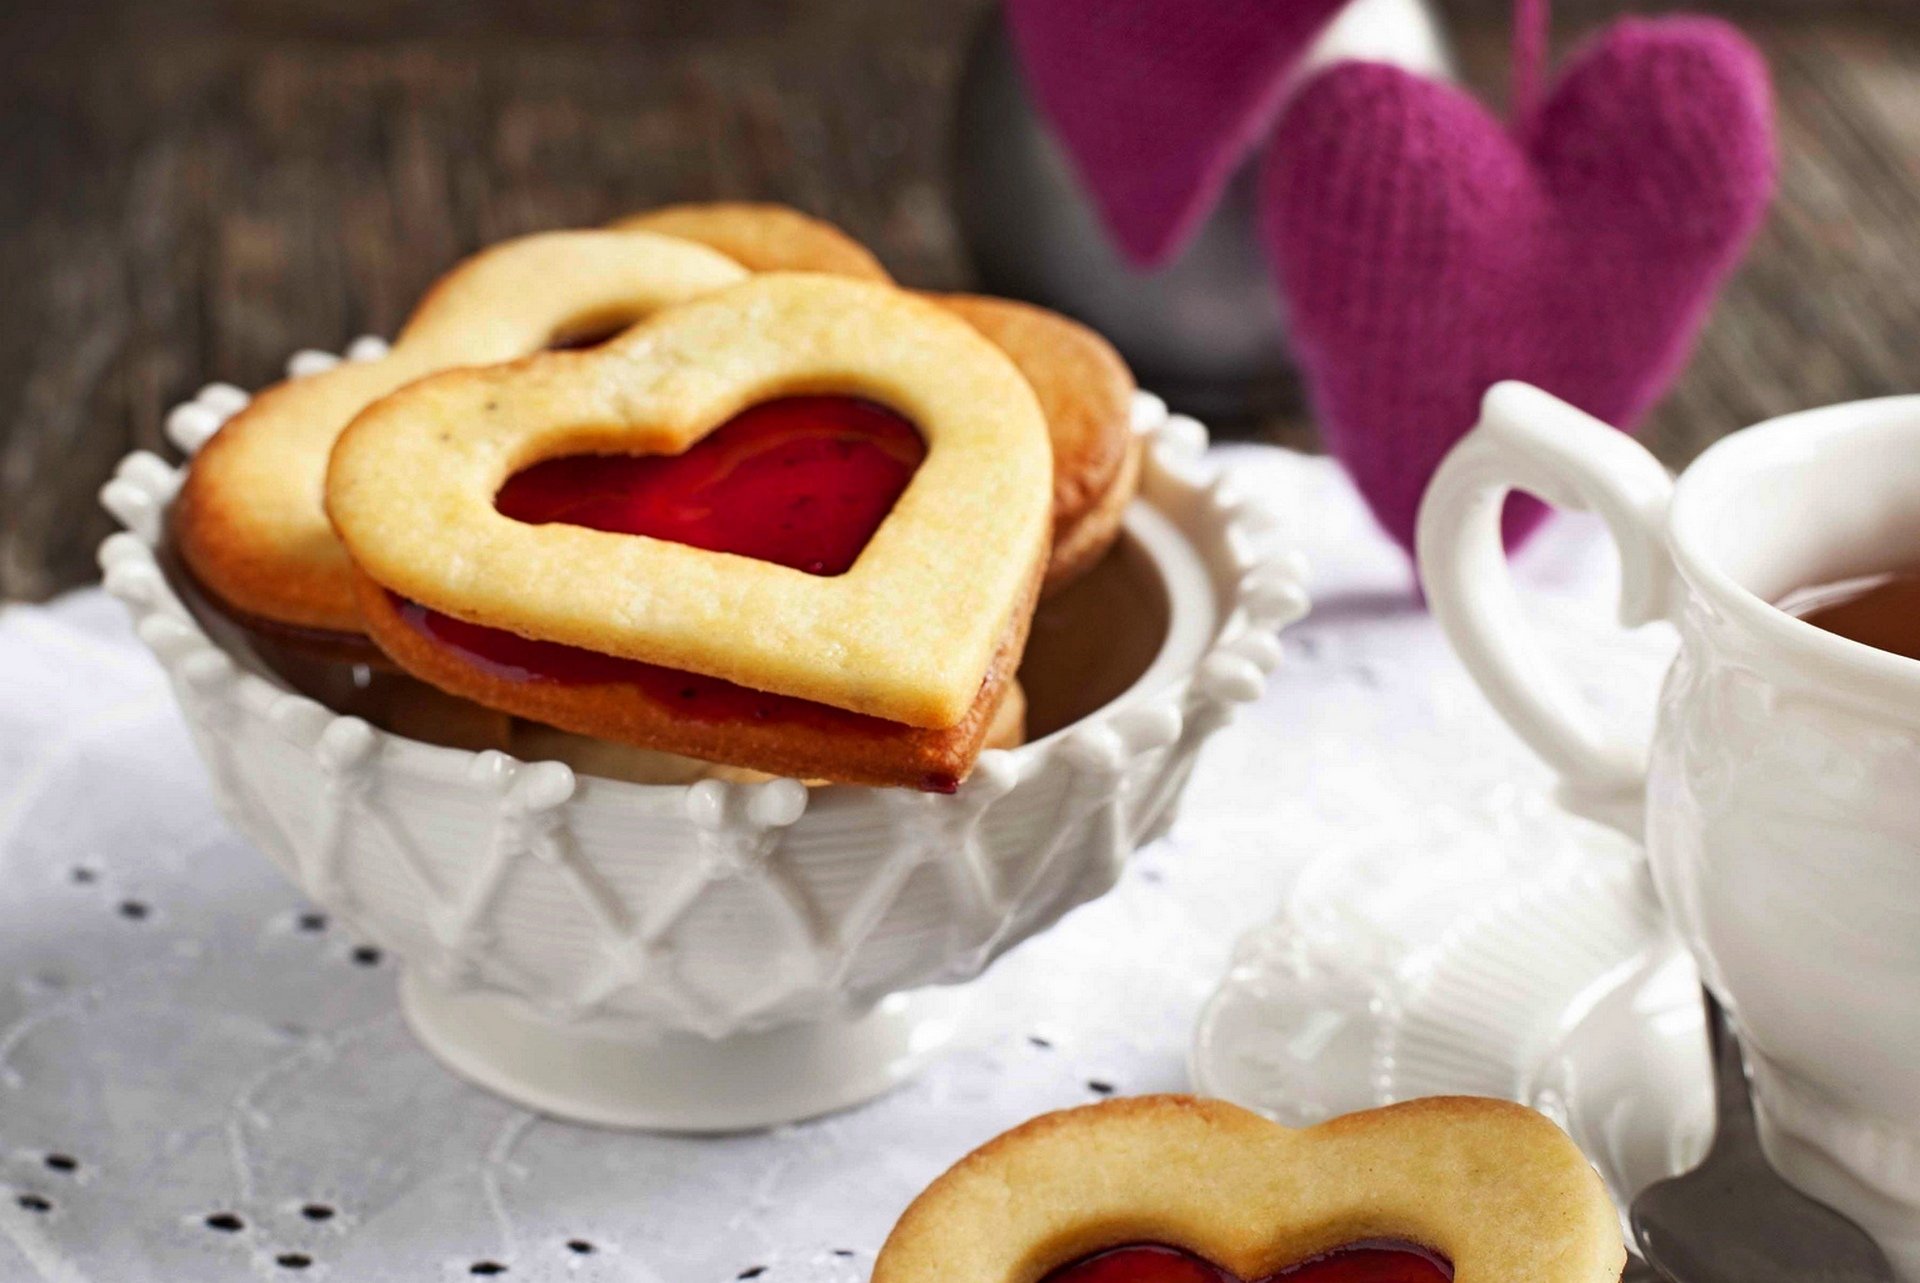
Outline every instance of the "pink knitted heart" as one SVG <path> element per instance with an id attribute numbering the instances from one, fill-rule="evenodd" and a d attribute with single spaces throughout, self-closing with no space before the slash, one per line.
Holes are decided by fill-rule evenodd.
<path id="1" fill-rule="evenodd" d="M 1464 92 L 1384 66 L 1351 62 L 1331 68 L 1305 86 L 1280 121 L 1263 175 L 1263 232 L 1284 293 L 1296 348 L 1328 447 L 1344 462 L 1386 531 L 1411 551 L 1419 499 L 1439 460 L 1475 421 L 1480 397 L 1497 380 L 1533 382 L 1615 425 L 1631 428 L 1677 376 L 1713 297 L 1763 216 L 1775 176 L 1769 91 L 1762 58 L 1730 26 L 1711 19 L 1621 21 L 1573 61 L 1548 101 L 1523 115 L 1512 134 Z M 1509 505 L 1506 526 L 1510 546 L 1534 529 L 1545 510 L 1530 500 Z"/>
<path id="2" fill-rule="evenodd" d="M 1006 17 L 1030 85 L 1121 250 L 1138 266 L 1158 266 L 1176 255 L 1215 206 L 1225 185 L 1272 126 L 1300 57 L 1348 0 L 1007 0 Z"/>

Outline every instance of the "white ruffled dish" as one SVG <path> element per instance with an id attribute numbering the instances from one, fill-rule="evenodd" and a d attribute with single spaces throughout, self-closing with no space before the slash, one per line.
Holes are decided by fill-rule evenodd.
<path id="1" fill-rule="evenodd" d="M 1259 691 L 1281 654 L 1276 632 L 1306 612 L 1302 559 L 1272 546 L 1273 520 L 1206 472 L 1204 428 L 1144 394 L 1135 401 L 1135 429 L 1150 438 L 1140 500 L 1128 513 L 1121 551 L 1165 599 L 1152 659 L 1124 693 L 1071 725 L 1010 751 L 987 751 L 956 796 L 845 787 L 810 790 L 797 781 L 644 785 L 577 774 L 566 765 L 425 745 L 335 713 L 216 646 L 185 607 L 155 557 L 180 472 L 148 452 L 127 457 L 102 500 L 126 528 L 101 547 L 105 581 L 164 665 L 226 816 L 322 906 L 403 959 L 402 1001 L 415 1033 L 450 1067 L 496 1092 L 553 1115 L 611 1125 L 707 1132 L 768 1125 L 855 1104 L 901 1082 L 949 1040 L 958 1014 L 953 986 L 976 976 L 996 957 L 1113 885 L 1127 856 L 1168 826 L 1200 746 Z M 191 454 L 248 398 L 217 384 L 169 416 L 169 434 Z M 331 358 L 303 352 L 289 364 L 293 374 L 322 368 Z M 363 339 L 348 359 L 377 358 L 384 346 Z"/>
<path id="2" fill-rule="evenodd" d="M 1607 829 L 1543 810 L 1506 831 L 1459 831 L 1410 863 L 1400 851 L 1325 860 L 1304 874 L 1283 915 L 1240 940 L 1233 966 L 1207 1005 L 1193 1043 L 1190 1068 L 1195 1087 L 1298 1126 L 1361 1108 L 1430 1095 L 1463 1094 L 1502 1097 L 1533 1105 L 1558 1121 L 1596 1164 L 1623 1213 L 1637 1190 L 1696 1162 L 1712 1132 L 1712 1095 L 1696 969 L 1663 921 L 1638 847 Z"/>

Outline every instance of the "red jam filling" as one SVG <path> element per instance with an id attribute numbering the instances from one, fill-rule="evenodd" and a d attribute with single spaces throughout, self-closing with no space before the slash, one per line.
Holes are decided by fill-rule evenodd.
<path id="1" fill-rule="evenodd" d="M 1407 1243 L 1363 1243 L 1343 1248 L 1272 1274 L 1260 1283 L 1405 1283 L 1451 1283 L 1452 1269 L 1442 1257 Z M 1235 1275 L 1188 1251 L 1163 1244 L 1133 1244 L 1105 1250 L 1058 1268 L 1046 1276 L 1042 1283 L 1243 1283 Z"/>
<path id="2" fill-rule="evenodd" d="M 624 684 L 636 687 L 689 719 L 715 723 L 755 723 L 773 726 L 804 726 L 851 734 L 884 735 L 902 732 L 900 724 L 803 699 L 757 691 L 727 681 L 559 643 L 525 638 L 508 631 L 466 622 L 389 593 L 394 609 L 405 623 L 482 670 L 506 681 L 579 685 Z M 925 792 L 954 793 L 960 780 L 949 772 L 929 772 L 919 783 Z"/>
<path id="3" fill-rule="evenodd" d="M 678 456 L 569 456 L 536 464 L 511 477 L 496 497 L 496 508 L 508 517 L 532 524 L 563 523 L 616 533 L 638 534 L 772 562 L 825 577 L 849 570 L 927 453 L 912 423 L 881 405 L 845 396 L 795 396 L 764 403 L 740 413 Z M 730 682 L 459 620 L 396 596 L 394 606 L 404 622 L 503 681 L 633 685 L 690 719 L 714 723 L 799 724 L 846 733 L 889 734 L 902 730 L 896 723 L 797 698 L 756 691 Z M 928 791 L 952 792 L 959 781 L 942 773 L 922 781 Z"/>
<path id="4" fill-rule="evenodd" d="M 923 440 L 909 421 L 882 405 L 846 396 L 815 395 L 782 398 L 746 409 L 677 456 L 584 455 L 559 458 L 533 465 L 511 477 L 496 496 L 496 508 L 507 517 L 532 524 L 565 523 L 610 532 L 650 536 L 713 551 L 732 553 L 823 576 L 842 575 L 853 565 L 927 453 Z"/>

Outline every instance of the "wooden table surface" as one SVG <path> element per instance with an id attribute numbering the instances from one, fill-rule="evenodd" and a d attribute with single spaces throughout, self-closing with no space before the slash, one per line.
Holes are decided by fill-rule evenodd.
<path id="1" fill-rule="evenodd" d="M 166 408 L 212 379 L 254 386 L 275 378 L 290 351 L 393 330 L 424 286 L 457 257 L 486 242 L 533 229 L 588 224 L 666 200 L 746 196 L 786 200 L 833 218 L 869 243 L 903 280 L 940 288 L 966 284 L 969 275 L 949 213 L 945 134 L 954 79 L 982 0 L 922 5 L 889 0 L 421 0 L 401 6 L 378 0 L 70 0 L 6 5 L 0 16 L 0 274 L 13 300 L 0 319 L 0 598 L 37 599 L 93 577 L 93 548 L 109 527 L 93 496 L 115 460 L 134 445 L 168 452 L 160 427 Z M 1773 60 L 1784 154 L 1783 195 L 1749 262 L 1724 296 L 1691 368 L 1646 429 L 1645 440 L 1676 465 L 1733 427 L 1797 407 L 1914 389 L 1920 374 L 1920 7 L 1903 0 L 1723 0 Z M 1446 9 L 1468 80 L 1497 94 L 1505 59 L 1505 0 L 1454 0 Z M 1562 0 L 1561 36 L 1571 38 L 1628 5 Z M 1277 440 L 1311 445 L 1311 428 L 1300 415 L 1264 427 Z"/>

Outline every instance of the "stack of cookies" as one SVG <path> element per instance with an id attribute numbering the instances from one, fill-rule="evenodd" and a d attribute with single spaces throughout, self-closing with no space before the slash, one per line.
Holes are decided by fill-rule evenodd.
<path id="1" fill-rule="evenodd" d="M 258 395 L 198 453 L 170 516 L 173 568 L 201 617 L 309 693 L 419 739 L 566 760 L 588 771 L 661 784 L 762 774 L 950 792 L 984 749 L 1020 743 L 1025 702 L 1016 677 L 1037 603 L 1075 582 L 1109 552 L 1139 477 L 1128 371 L 1105 341 L 1064 317 L 1004 299 L 922 294 L 897 287 L 866 249 L 829 225 L 777 206 L 725 204 L 664 208 L 600 230 L 552 232 L 501 243 L 459 264 L 429 291 L 385 357 L 293 378 Z"/>

